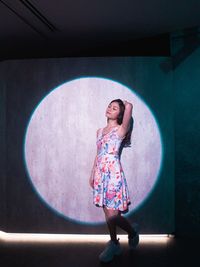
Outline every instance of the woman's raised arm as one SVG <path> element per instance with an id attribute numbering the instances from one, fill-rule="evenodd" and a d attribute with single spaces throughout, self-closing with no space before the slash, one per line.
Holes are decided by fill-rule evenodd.
<path id="1" fill-rule="evenodd" d="M 130 126 L 130 122 L 132 115 L 132 113 L 133 105 L 127 101 L 123 101 L 125 106 L 125 109 L 122 123 L 120 128 L 119 131 L 120 136 L 125 136 L 128 131 Z"/>

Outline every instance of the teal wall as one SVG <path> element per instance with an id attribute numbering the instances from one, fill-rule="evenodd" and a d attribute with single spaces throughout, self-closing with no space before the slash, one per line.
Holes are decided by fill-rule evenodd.
<path id="1" fill-rule="evenodd" d="M 176 233 L 180 236 L 200 236 L 200 154 L 200 76 L 200 35 L 194 32 L 190 34 L 183 32 L 173 34 L 171 41 L 171 46 L 173 65 L 173 85 L 175 96 L 175 126 L 174 130 L 175 138 L 175 205 Z"/>

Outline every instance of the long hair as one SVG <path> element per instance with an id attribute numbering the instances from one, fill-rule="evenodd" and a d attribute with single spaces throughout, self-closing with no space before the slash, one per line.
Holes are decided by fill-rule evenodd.
<path id="1" fill-rule="evenodd" d="M 125 136 L 125 137 L 122 142 L 122 147 L 130 147 L 131 145 L 131 136 L 133 128 L 133 119 L 132 116 L 129 124 L 129 128 Z M 110 104 L 114 102 L 117 102 L 119 105 L 120 110 L 117 120 L 117 122 L 120 126 L 122 124 L 123 120 L 124 113 L 125 109 L 125 106 L 122 100 L 120 99 L 115 99 L 110 102 Z"/>

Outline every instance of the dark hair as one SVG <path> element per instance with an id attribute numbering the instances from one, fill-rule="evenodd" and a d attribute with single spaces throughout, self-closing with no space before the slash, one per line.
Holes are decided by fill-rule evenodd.
<path id="1" fill-rule="evenodd" d="M 133 127 L 133 119 L 131 116 L 131 118 L 128 131 L 127 132 L 124 139 L 123 138 L 122 145 L 123 147 L 127 147 L 131 146 L 131 135 Z M 110 104 L 114 102 L 117 102 L 119 105 L 120 111 L 117 119 L 117 123 L 120 125 L 122 124 L 125 108 L 125 106 L 122 100 L 120 99 L 115 99 L 110 102 Z"/>

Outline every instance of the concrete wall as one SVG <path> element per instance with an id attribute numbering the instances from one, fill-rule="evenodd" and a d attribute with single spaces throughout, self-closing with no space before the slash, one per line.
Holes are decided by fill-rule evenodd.
<path id="1" fill-rule="evenodd" d="M 174 97 L 172 89 L 172 74 L 164 72 L 160 65 L 166 62 L 170 66 L 170 58 L 162 57 L 132 57 L 126 58 L 121 57 L 117 58 L 77 58 L 4 61 L 0 64 L 4 71 L 3 79 L 6 84 L 6 141 L 7 139 L 6 177 L 2 175 L 4 186 L 7 185 L 6 197 L 2 194 L 4 209 L 7 204 L 6 215 L 6 222 L 7 230 L 11 232 L 33 232 L 90 233 L 103 233 L 107 232 L 106 225 L 94 226 L 96 225 L 79 224 L 71 220 L 67 220 L 58 214 L 52 211 L 38 196 L 34 190 L 27 176 L 27 173 L 25 168 L 23 150 L 24 140 L 27 124 L 33 111 L 43 98 L 53 89 L 59 85 L 74 78 L 86 76 L 103 77 L 118 81 L 135 90 L 142 99 L 147 103 L 154 114 L 159 126 L 161 132 L 164 149 L 164 159 L 158 182 L 151 194 L 136 212 L 132 214 L 130 220 L 139 222 L 142 233 L 153 233 L 174 232 L 174 226 L 174 127 Z M 71 152 L 75 156 L 75 150 Z"/>
<path id="2" fill-rule="evenodd" d="M 200 236 L 200 182 L 199 173 L 200 159 L 199 155 L 200 147 L 199 137 L 200 127 L 199 98 L 200 100 L 200 58 L 199 35 L 194 33 L 187 35 L 189 33 L 183 32 L 172 34 L 171 42 L 173 66 L 172 68 L 168 60 L 160 65 L 164 72 L 169 73 L 173 73 L 173 86 L 174 98 L 170 100 L 173 101 L 175 116 L 174 126 L 175 148 L 175 230 L 178 236 Z M 26 178 L 24 172 L 18 173 L 16 177 L 10 176 L 11 171 L 7 165 L 8 171 L 6 176 L 6 137 L 5 133 L 6 125 L 6 91 L 5 76 L 9 78 L 16 73 L 17 64 L 11 69 L 3 68 L 3 61 L 0 65 L 0 147 L 1 151 L 0 156 L 0 224 L 2 230 L 7 230 L 6 224 L 12 231 L 13 218 L 21 221 L 20 228 L 35 231 L 53 231 L 52 227 L 45 224 L 39 227 L 39 223 L 44 220 L 49 220 L 50 224 L 57 225 L 57 231 L 63 232 L 65 228 L 68 231 L 73 228 L 68 222 L 62 226 L 63 220 L 46 209 L 44 205 L 38 201 L 29 185 L 24 185 Z M 45 72 L 44 69 L 49 67 L 49 61 L 43 61 L 43 67 L 39 68 L 33 64 L 29 66 L 25 73 L 32 84 L 20 84 L 24 89 L 20 97 L 27 93 L 32 100 L 32 105 L 26 108 L 24 115 L 24 120 L 28 119 L 32 109 L 45 94 L 49 88 L 53 88 L 60 82 L 64 81 L 64 74 L 60 67 L 66 63 L 59 59 L 59 64 L 55 64 L 50 68 L 50 72 Z M 16 201 L 16 195 L 21 201 L 21 209 L 20 205 L 6 214 L 7 199 L 11 198 L 14 196 L 13 200 Z M 32 88 L 39 86 L 38 76 L 33 74 L 36 67 L 40 74 L 40 80 L 43 79 L 47 89 L 41 90 L 40 95 L 36 94 Z M 16 161 L 20 154 L 11 147 L 8 149 L 13 153 L 7 157 L 13 157 L 13 166 L 19 166 L 20 160 Z M 132 66 L 133 73 L 138 77 L 141 73 L 137 66 Z M 26 198 L 21 197 L 22 187 L 26 187 Z M 74 75 L 72 66 L 68 71 L 68 79 Z M 6 195 L 6 180 L 9 184 L 12 187 Z M 11 112 L 14 98 L 7 108 L 8 113 Z M 57 73 L 58 80 L 52 79 L 52 73 Z M 142 90 L 144 81 L 140 80 L 138 84 Z M 134 80 L 134 75 L 126 81 L 128 83 Z M 15 109 L 22 105 L 24 101 L 18 101 L 18 105 Z M 16 137 L 14 131 L 9 138 Z M 81 69 L 83 74 L 85 66 L 83 64 Z M 21 219 L 27 216 L 30 220 L 23 220 Z M 16 78 L 14 83 L 18 83 L 20 79 Z M 7 216 L 10 223 L 5 221 Z M 22 143 L 18 143 L 18 150 Z M 113 73 L 112 78 L 117 78 Z M 148 81 L 150 81 L 150 75 L 148 75 Z M 155 110 L 159 108 L 154 105 Z M 96 233 L 96 228 L 92 230 Z M 149 102 L 151 98 L 149 94 Z"/>

